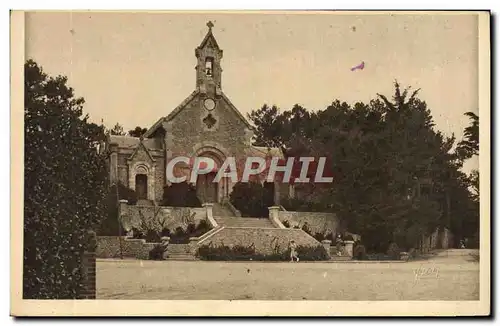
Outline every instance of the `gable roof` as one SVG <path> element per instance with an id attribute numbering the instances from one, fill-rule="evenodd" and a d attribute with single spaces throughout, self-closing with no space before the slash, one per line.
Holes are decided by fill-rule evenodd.
<path id="1" fill-rule="evenodd" d="M 180 104 L 171 112 L 165 117 L 160 118 L 153 126 L 149 128 L 147 132 L 143 136 L 146 138 L 151 136 L 158 128 L 162 126 L 162 123 L 170 121 L 184 109 L 188 103 L 192 101 L 199 93 L 199 90 L 195 90 Z M 234 105 L 225 94 L 221 91 L 221 97 L 225 100 L 229 107 L 243 122 L 249 129 L 253 128 L 251 124 L 248 121 Z"/>
<path id="2" fill-rule="evenodd" d="M 227 102 L 229 106 L 244 123 L 249 129 L 254 129 L 248 121 L 233 104 L 225 94 L 221 91 L 221 95 L 223 99 Z"/>
<path id="3" fill-rule="evenodd" d="M 140 138 L 136 137 L 121 135 L 109 135 L 108 138 L 108 142 L 111 144 L 116 144 L 120 148 L 130 149 L 134 149 L 138 146 L 140 142 Z M 162 148 L 158 148 L 157 144 L 151 139 L 143 139 L 142 142 L 145 147 L 149 150 L 161 149 Z"/>
<path id="4" fill-rule="evenodd" d="M 150 152 L 143 142 L 143 139 L 141 138 L 138 145 L 135 149 L 133 153 L 129 156 L 128 160 L 132 160 L 137 153 L 138 153 L 141 148 L 145 151 L 152 162 L 155 162 L 155 160 L 152 156 Z"/>
<path id="5" fill-rule="evenodd" d="M 200 49 L 204 48 L 209 41 L 212 41 L 215 47 L 220 50 L 220 48 L 212 32 L 211 27 L 198 47 L 198 49 Z"/>
<path id="6" fill-rule="evenodd" d="M 160 118 L 160 119 L 143 134 L 144 138 L 150 137 L 159 127 L 161 127 L 163 122 L 169 121 L 171 120 L 197 95 L 199 91 L 195 90 L 182 102 L 170 113 L 165 117 Z"/>

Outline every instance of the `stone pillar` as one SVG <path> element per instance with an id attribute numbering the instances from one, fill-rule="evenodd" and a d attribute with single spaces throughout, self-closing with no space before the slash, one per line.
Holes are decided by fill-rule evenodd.
<path id="1" fill-rule="evenodd" d="M 163 247 L 164 248 L 163 257 L 164 260 L 168 258 L 168 245 L 170 241 L 170 237 L 166 236 L 162 236 L 164 237 L 161 237 L 161 244 Z"/>
<path id="2" fill-rule="evenodd" d="M 205 203 L 201 205 L 206 209 L 206 216 L 208 221 L 212 226 L 214 228 L 218 227 L 218 225 L 216 221 L 213 216 L 213 203 Z"/>
<path id="3" fill-rule="evenodd" d="M 109 144 L 110 156 L 110 180 L 112 184 L 119 181 L 118 170 L 118 145 L 116 144 Z"/>
<path id="4" fill-rule="evenodd" d="M 118 214 L 117 218 L 118 220 L 119 226 L 121 226 L 120 230 L 117 232 L 121 232 L 121 228 L 122 228 L 127 232 L 131 231 L 131 226 L 126 224 L 130 223 L 130 219 L 123 219 L 124 215 L 127 215 L 128 211 L 128 201 L 124 199 L 120 199 L 119 201 Z M 121 236 L 128 236 L 128 234 L 121 234 Z"/>
<path id="5" fill-rule="evenodd" d="M 191 254 L 194 255 L 196 254 L 198 241 L 199 241 L 199 237 L 190 237 L 189 240 L 189 249 Z"/>
<path id="6" fill-rule="evenodd" d="M 87 235 L 87 240 L 86 247 L 83 254 L 81 262 L 82 280 L 83 284 L 83 290 L 79 297 L 81 299 L 96 299 L 96 254 L 97 244 L 96 233 L 90 230 Z"/>
<path id="7" fill-rule="evenodd" d="M 279 219 L 279 213 L 280 207 L 278 206 L 270 206 L 272 207 L 268 207 L 269 213 L 269 218 L 274 226 L 278 228 L 284 229 L 286 228 L 281 222 Z"/>
<path id="8" fill-rule="evenodd" d="M 275 181 L 274 184 L 274 205 L 280 205 L 280 187 L 281 187 L 280 183 L 279 183 Z"/>
<path id="9" fill-rule="evenodd" d="M 330 246 L 331 248 L 331 240 L 322 240 L 321 242 L 327 253 L 328 257 L 331 257 Z"/>
<path id="10" fill-rule="evenodd" d="M 354 241 L 350 240 L 346 240 L 345 242 L 344 240 L 345 247 L 345 251 L 348 256 L 352 258 L 353 256 L 353 249 Z"/>

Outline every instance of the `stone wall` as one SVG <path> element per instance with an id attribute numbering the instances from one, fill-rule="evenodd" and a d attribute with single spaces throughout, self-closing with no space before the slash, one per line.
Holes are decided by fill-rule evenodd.
<path id="1" fill-rule="evenodd" d="M 125 237 L 122 237 L 121 242 L 121 251 L 120 248 L 120 237 L 116 236 L 99 236 L 97 239 L 97 249 L 95 255 L 99 258 L 122 258 L 120 257 L 126 258 L 149 259 L 149 253 L 157 243 L 148 243 L 142 239 L 133 239 Z"/>
<path id="2" fill-rule="evenodd" d="M 340 227 L 340 222 L 337 216 L 333 213 L 309 212 L 281 211 L 279 211 L 278 217 L 281 222 L 287 221 L 290 223 L 290 227 L 298 226 L 300 229 L 306 222 L 313 234 L 315 233 L 328 233 L 330 232 L 334 234 L 337 232 L 341 232 Z"/>
<path id="3" fill-rule="evenodd" d="M 164 186 L 166 185 L 165 174 L 166 169 L 165 166 L 165 161 L 164 157 L 155 157 L 156 162 L 155 171 L 155 196 L 154 200 L 158 203 L 161 203 L 163 196 Z"/>
<path id="4" fill-rule="evenodd" d="M 122 203 L 120 207 L 120 214 L 124 229 L 129 230 L 139 225 L 141 220 L 141 213 L 147 220 L 152 218 L 156 215 L 158 219 L 165 220 L 165 227 L 172 231 L 179 227 L 186 228 L 188 224 L 193 223 L 197 224 L 202 220 L 207 220 L 207 215 L 206 208 L 192 208 L 176 207 L 154 206 L 149 206 L 129 205 Z"/>
<path id="5" fill-rule="evenodd" d="M 97 236 L 97 245 L 96 256 L 99 258 L 120 258 L 120 241 L 118 236 Z M 122 245 L 123 247 L 124 237 L 122 237 Z"/>
<path id="6" fill-rule="evenodd" d="M 221 230 L 199 244 L 200 245 L 210 245 L 217 246 L 222 244 L 230 246 L 240 245 L 247 246 L 254 244 L 257 253 L 266 254 L 272 254 L 275 248 L 279 248 L 280 253 L 281 252 L 288 249 L 289 243 L 293 239 L 297 245 L 310 246 L 317 246 L 322 244 L 316 240 L 305 232 L 299 229 L 258 228 L 260 229 L 250 228 L 226 227 Z"/>
<path id="7" fill-rule="evenodd" d="M 78 299 L 96 299 L 96 253 L 98 245 L 98 240 L 95 232 L 90 231 L 88 234 L 86 247 L 84 252 L 82 256 L 81 264 L 82 278 L 83 292 L 79 295 Z"/>
<path id="8" fill-rule="evenodd" d="M 436 228 L 436 230 L 431 234 L 427 236 L 422 237 L 421 244 L 419 249 L 425 253 L 435 249 L 447 249 L 453 247 L 453 236 L 451 232 L 446 228 L 442 229 Z"/>

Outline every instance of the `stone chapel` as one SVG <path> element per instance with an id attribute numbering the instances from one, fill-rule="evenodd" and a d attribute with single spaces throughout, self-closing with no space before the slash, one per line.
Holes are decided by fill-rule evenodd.
<path id="1" fill-rule="evenodd" d="M 166 116 L 160 117 L 147 131 L 142 137 L 108 135 L 107 146 L 109 153 L 110 178 L 112 183 L 117 181 L 136 191 L 139 201 L 152 205 L 161 201 L 164 188 L 167 184 L 166 171 L 167 163 L 173 158 L 180 155 L 191 157 L 211 157 L 219 167 L 226 158 L 232 156 L 237 160 L 252 156 L 283 157 L 281 150 L 276 148 L 257 147 L 252 145 L 252 127 L 247 120 L 233 104 L 222 90 L 222 65 L 223 51 L 219 46 L 212 32 L 213 23 L 207 22 L 208 31 L 201 43 L 195 50 L 196 63 L 195 72 L 195 90 Z M 198 176 L 196 183 L 197 194 L 201 202 L 221 203 L 228 199 L 233 187 L 231 179 L 223 178 L 217 183 L 212 182 L 216 172 Z M 279 204 L 280 195 L 288 195 L 288 188 L 275 182 L 268 185 L 273 188 L 275 204 Z M 182 167 L 189 171 L 191 166 Z"/>

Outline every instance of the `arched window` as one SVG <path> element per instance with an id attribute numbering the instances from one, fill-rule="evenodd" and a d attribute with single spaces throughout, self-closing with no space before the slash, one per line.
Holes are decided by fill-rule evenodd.
<path id="1" fill-rule="evenodd" d="M 213 74 L 213 59 L 212 57 L 208 57 L 206 58 L 205 67 L 205 71 L 207 76 L 212 76 Z"/>

